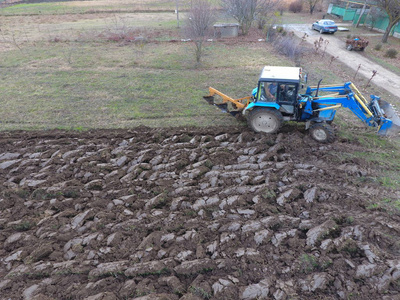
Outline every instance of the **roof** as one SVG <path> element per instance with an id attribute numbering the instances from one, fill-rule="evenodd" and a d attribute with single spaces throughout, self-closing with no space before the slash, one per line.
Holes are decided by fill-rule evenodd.
<path id="1" fill-rule="evenodd" d="M 300 79 L 301 73 L 301 68 L 297 67 L 291 67 L 269 66 L 265 66 L 262 71 L 260 76 L 260 80 L 264 81 L 283 80 L 293 80 L 297 81 Z"/>

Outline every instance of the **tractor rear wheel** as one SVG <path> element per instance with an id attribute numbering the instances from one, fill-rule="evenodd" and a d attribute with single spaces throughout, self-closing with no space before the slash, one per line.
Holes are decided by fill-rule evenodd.
<path id="1" fill-rule="evenodd" d="M 313 123 L 315 124 L 311 125 L 309 129 L 311 137 L 315 140 L 321 143 L 330 143 L 334 141 L 335 140 L 335 136 L 333 128 L 328 124 L 326 123 Z"/>
<path id="2" fill-rule="evenodd" d="M 276 133 L 280 128 L 282 126 L 283 120 L 282 114 L 278 110 L 271 108 L 260 108 L 254 110 L 250 112 L 248 119 L 250 127 L 256 132 L 272 133 Z"/>

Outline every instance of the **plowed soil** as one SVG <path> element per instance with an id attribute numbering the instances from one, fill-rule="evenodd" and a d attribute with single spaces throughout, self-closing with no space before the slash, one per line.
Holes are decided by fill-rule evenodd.
<path id="1" fill-rule="evenodd" d="M 328 145 L 318 144 L 303 132 L 289 126 L 277 135 L 256 134 L 245 128 L 190 128 L 160 129 L 138 128 L 127 130 L 75 132 L 52 131 L 0 133 L 0 299 L 284 299 L 400 299 L 400 218 L 396 210 L 374 204 L 400 198 L 400 193 L 379 184 L 380 167 L 362 158 L 354 159 L 356 152 L 368 153 L 364 146 L 342 139 Z"/>

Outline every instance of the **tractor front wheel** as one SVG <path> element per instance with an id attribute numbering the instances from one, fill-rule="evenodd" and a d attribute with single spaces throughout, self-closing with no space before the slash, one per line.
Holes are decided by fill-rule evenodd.
<path id="1" fill-rule="evenodd" d="M 271 134 L 272 133 L 276 133 L 280 128 L 282 126 L 283 120 L 282 114 L 278 110 L 271 108 L 263 108 L 259 109 L 256 109 L 250 112 L 248 120 L 251 128 L 256 132 L 262 132 Z"/>
<path id="2" fill-rule="evenodd" d="M 309 129 L 311 137 L 318 142 L 323 143 L 330 143 L 334 141 L 335 140 L 335 136 L 333 128 L 328 124 L 326 123 L 314 123 Z"/>

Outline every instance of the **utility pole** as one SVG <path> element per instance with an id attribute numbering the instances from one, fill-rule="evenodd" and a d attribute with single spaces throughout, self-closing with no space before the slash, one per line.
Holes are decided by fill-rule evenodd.
<path id="1" fill-rule="evenodd" d="M 367 3 L 367 0 L 365 0 L 364 4 L 360 13 L 357 23 L 355 25 L 356 29 L 358 27 L 362 17 L 365 11 Z"/>

